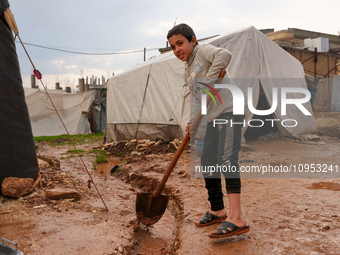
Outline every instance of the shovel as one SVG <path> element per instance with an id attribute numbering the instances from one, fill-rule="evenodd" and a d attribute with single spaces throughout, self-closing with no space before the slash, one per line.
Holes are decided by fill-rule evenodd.
<path id="1" fill-rule="evenodd" d="M 188 143 L 190 139 L 190 135 L 191 134 L 187 133 L 184 138 L 169 166 L 157 188 L 153 193 L 138 192 L 136 202 L 136 212 L 138 221 L 142 223 L 147 226 L 153 225 L 160 220 L 164 213 L 166 209 L 169 197 L 168 195 L 161 195 L 161 192 L 165 189 L 165 184 L 169 177 L 178 160 Z M 196 116 L 191 126 L 191 130 L 195 130 L 201 118 L 201 109 Z M 219 77 L 218 81 L 215 83 L 220 83 L 225 74 L 226 74 L 226 70 L 222 70 Z M 209 105 L 211 98 L 208 98 L 207 105 Z"/>

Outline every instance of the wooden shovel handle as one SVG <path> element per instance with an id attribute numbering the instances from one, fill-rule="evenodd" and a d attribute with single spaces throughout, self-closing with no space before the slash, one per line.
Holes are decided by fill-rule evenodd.
<path id="1" fill-rule="evenodd" d="M 154 198 L 158 197 L 163 190 L 165 186 L 165 184 L 169 177 L 178 160 L 188 143 L 190 139 L 190 135 L 188 132 L 183 139 L 181 144 L 177 150 L 175 155 L 171 162 L 160 183 L 157 188 L 153 194 Z M 201 111 L 200 109 L 191 125 L 191 130 L 195 130 L 201 118 Z M 219 78 L 216 82 L 216 84 L 221 82 L 226 73 L 226 69 L 223 69 L 220 74 Z M 208 98 L 207 103 L 209 104 L 211 99 L 212 98 Z"/>

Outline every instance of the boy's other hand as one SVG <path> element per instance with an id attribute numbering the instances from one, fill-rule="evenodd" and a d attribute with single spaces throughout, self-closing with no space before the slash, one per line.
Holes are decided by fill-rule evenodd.
<path id="1" fill-rule="evenodd" d="M 190 134 L 190 123 L 187 123 L 187 125 L 185 129 L 185 132 Z"/>
<path id="2" fill-rule="evenodd" d="M 197 130 L 197 128 L 194 130 L 191 129 L 191 125 L 192 124 L 188 123 L 185 129 L 186 134 L 187 133 L 189 133 L 190 136 L 194 136 Z"/>

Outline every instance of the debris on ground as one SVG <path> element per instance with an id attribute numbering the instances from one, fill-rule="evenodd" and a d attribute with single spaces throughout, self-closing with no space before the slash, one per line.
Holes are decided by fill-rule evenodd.
<path id="1" fill-rule="evenodd" d="M 22 197 L 33 192 L 33 188 L 34 180 L 30 178 L 29 178 L 6 177 L 4 179 L 1 186 L 2 195 L 5 196 L 9 197 L 16 198 Z"/>
<path id="2" fill-rule="evenodd" d="M 172 153 L 177 150 L 181 143 L 177 138 L 172 141 L 165 141 L 161 140 L 155 141 L 145 140 L 147 139 L 140 140 L 134 139 L 127 141 L 116 141 L 104 144 L 99 146 L 93 147 L 93 149 L 97 149 L 106 150 L 108 154 L 121 157 L 125 157 L 130 155 L 139 156 L 145 154 L 145 155 L 150 154 L 159 154 Z M 186 148 L 189 149 L 190 145 Z"/>
<path id="3" fill-rule="evenodd" d="M 311 134 L 304 134 L 306 135 L 301 135 L 300 137 L 302 142 L 311 141 L 315 142 L 320 140 L 320 136 Z"/>
<path id="4" fill-rule="evenodd" d="M 59 188 L 53 188 L 55 189 L 50 189 L 46 191 L 46 196 L 52 200 L 65 199 L 78 198 L 79 195 L 77 191 L 73 189 Z"/>

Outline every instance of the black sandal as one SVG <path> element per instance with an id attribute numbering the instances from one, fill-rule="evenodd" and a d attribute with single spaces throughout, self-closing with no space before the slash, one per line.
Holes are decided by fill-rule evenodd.
<path id="1" fill-rule="evenodd" d="M 213 214 L 209 213 L 209 211 L 207 211 L 204 217 L 199 220 L 199 223 L 195 223 L 196 226 L 201 227 L 211 225 L 217 223 L 223 222 L 227 217 L 227 215 L 222 217 L 219 217 Z"/>
<path id="2" fill-rule="evenodd" d="M 232 223 L 227 221 L 223 221 L 221 225 L 217 228 L 217 232 L 218 233 L 209 235 L 210 238 L 218 238 L 230 236 L 245 233 L 249 231 L 249 227 L 250 226 L 246 225 L 242 227 L 239 227 Z"/>

